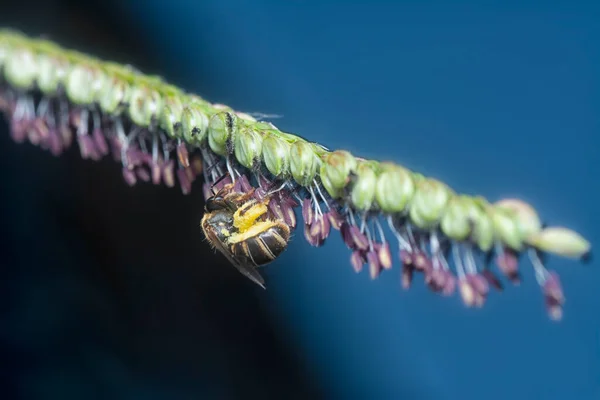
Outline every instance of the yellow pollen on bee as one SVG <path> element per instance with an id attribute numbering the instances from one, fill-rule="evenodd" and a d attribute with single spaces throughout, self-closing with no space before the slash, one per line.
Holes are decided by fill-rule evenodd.
<path id="1" fill-rule="evenodd" d="M 244 206 L 240 207 L 233 215 L 233 224 L 238 230 L 242 234 L 248 230 L 251 229 L 257 225 L 256 220 L 267 212 L 267 205 L 263 203 L 256 203 L 247 208 Z"/>
<path id="2" fill-rule="evenodd" d="M 228 237 L 232 234 L 225 228 L 222 228 L 220 231 L 220 233 L 224 236 Z"/>
<path id="3" fill-rule="evenodd" d="M 230 236 L 227 243 L 232 244 L 242 242 L 250 238 L 258 235 L 261 233 L 266 231 L 277 224 L 273 221 L 268 220 L 266 221 L 262 221 L 258 222 L 253 225 L 248 229 L 244 231 L 239 233 L 235 233 Z"/>

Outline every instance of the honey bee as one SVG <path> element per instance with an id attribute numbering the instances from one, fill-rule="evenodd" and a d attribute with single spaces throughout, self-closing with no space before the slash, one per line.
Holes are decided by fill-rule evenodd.
<path id="1" fill-rule="evenodd" d="M 258 201 L 253 195 L 253 190 L 246 193 L 233 191 L 233 184 L 228 184 L 206 201 L 205 213 L 200 224 L 209 243 L 227 257 L 230 262 L 245 276 L 265 289 L 264 281 L 257 268 L 265 265 L 276 259 L 287 247 L 290 236 L 290 227 L 282 220 L 275 218 L 269 218 L 268 207 L 269 195 Z"/>

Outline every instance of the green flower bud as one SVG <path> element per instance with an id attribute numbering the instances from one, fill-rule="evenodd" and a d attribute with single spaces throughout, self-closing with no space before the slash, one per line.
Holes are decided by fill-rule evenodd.
<path id="1" fill-rule="evenodd" d="M 360 162 L 356 170 L 356 178 L 353 182 L 350 197 L 351 202 L 357 210 L 361 210 L 363 211 L 370 210 L 375 199 L 375 196 L 377 184 L 377 176 L 372 164 L 365 162 Z"/>
<path id="2" fill-rule="evenodd" d="M 291 145 L 290 150 L 290 169 L 293 179 L 300 185 L 306 187 L 311 185 L 317 173 L 317 169 L 319 165 L 319 161 L 314 152 L 312 145 L 302 140 L 298 140 Z"/>
<path id="3" fill-rule="evenodd" d="M 430 178 L 426 178 L 417 183 L 416 190 L 411 202 L 409 213 L 412 222 L 419 227 L 425 229 L 430 229 L 439 223 L 445 211 L 445 208 L 453 193 L 444 183 Z"/>
<path id="4" fill-rule="evenodd" d="M 494 228 L 495 236 L 496 239 L 501 241 L 503 244 L 516 251 L 521 251 L 524 243 L 524 238 L 522 234 L 516 218 L 513 212 L 504 208 L 499 208 L 492 206 L 488 208 L 488 213 L 491 217 Z"/>
<path id="5" fill-rule="evenodd" d="M 320 176 L 323 178 L 327 179 L 332 186 L 333 191 L 339 193 L 340 190 L 345 188 L 350 179 L 350 173 L 356 170 L 357 162 L 354 156 L 347 151 L 342 150 L 338 150 L 324 155 L 322 165 L 321 163 Z M 331 195 L 335 197 L 334 193 L 330 192 Z"/>
<path id="6" fill-rule="evenodd" d="M 41 92 L 47 95 L 53 95 L 57 93 L 59 85 L 63 82 L 69 70 L 69 66 L 65 59 L 60 56 L 53 54 L 39 54 L 37 60 L 38 65 L 37 84 Z"/>
<path id="7" fill-rule="evenodd" d="M 263 141 L 262 136 L 250 126 L 246 125 L 240 129 L 238 133 L 234 138 L 234 154 L 238 162 L 243 166 L 249 169 L 254 168 L 259 161 L 260 161 Z"/>
<path id="8" fill-rule="evenodd" d="M 376 201 L 383 212 L 388 213 L 398 213 L 403 211 L 414 194 L 415 190 L 415 184 L 411 173 L 407 169 L 392 163 L 381 163 L 382 172 L 378 175 L 375 196 Z"/>
<path id="9" fill-rule="evenodd" d="M 262 154 L 265 165 L 268 171 L 276 177 L 285 177 L 289 174 L 290 162 L 290 149 L 291 145 L 285 140 L 279 137 L 275 134 L 271 134 L 267 133 L 264 138 L 262 146 Z"/>
<path id="10" fill-rule="evenodd" d="M 448 203 L 444 214 L 440 222 L 441 231 L 450 238 L 458 241 L 462 241 L 468 239 L 471 233 L 472 222 L 471 217 L 477 213 L 477 207 L 470 197 L 462 195 L 462 196 L 453 196 Z"/>
<path id="11" fill-rule="evenodd" d="M 177 136 L 175 129 L 175 126 L 181 122 L 183 109 L 182 98 L 182 94 L 175 88 L 170 87 L 166 90 L 163 90 L 163 104 L 158 123 L 160 128 L 166 132 L 169 137 L 174 138 Z"/>
<path id="12" fill-rule="evenodd" d="M 5 77 L 9 84 L 19 89 L 28 90 L 32 88 L 36 81 L 38 67 L 33 53 L 29 50 L 25 48 L 15 48 L 10 54 L 5 62 L 4 71 Z"/>
<path id="13" fill-rule="evenodd" d="M 189 144 L 199 145 L 205 141 L 208 135 L 209 127 L 209 119 L 204 110 L 199 103 L 194 103 L 184 107 L 181 116 L 181 129 L 183 137 Z"/>
<path id="14" fill-rule="evenodd" d="M 542 228 L 541 222 L 534 208 L 522 200 L 516 199 L 504 199 L 494 203 L 494 207 L 504 209 L 510 211 L 516 220 L 522 238 L 527 241 L 529 237 L 538 233 Z"/>
<path id="15" fill-rule="evenodd" d="M 217 154 L 223 156 L 227 155 L 227 143 L 230 137 L 233 136 L 237 128 L 238 123 L 236 115 L 226 111 L 224 111 L 214 114 L 210 119 L 208 133 L 208 139 L 209 145 L 212 151 Z"/>
<path id="16" fill-rule="evenodd" d="M 547 227 L 540 231 L 530 237 L 530 244 L 534 247 L 542 251 L 559 255 L 564 257 L 577 258 L 583 257 L 589 253 L 591 249 L 590 243 L 578 233 L 567 228 L 561 227 Z"/>
<path id="17" fill-rule="evenodd" d="M 132 88 L 129 103 L 128 113 L 130 118 L 137 125 L 143 127 L 149 127 L 153 119 L 157 117 L 160 109 L 162 111 L 162 99 L 159 93 L 153 88 L 153 79 L 137 79 L 134 86 Z"/>

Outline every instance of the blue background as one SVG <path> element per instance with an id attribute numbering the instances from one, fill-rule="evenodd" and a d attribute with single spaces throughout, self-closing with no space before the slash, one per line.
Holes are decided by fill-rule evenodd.
<path id="1" fill-rule="evenodd" d="M 403 2 L 129 1 L 115 7 L 148 37 L 144 46 L 152 46 L 156 71 L 170 81 L 215 102 L 225 103 L 240 110 L 284 115 L 275 125 L 335 148 L 344 148 L 366 157 L 390 159 L 446 182 L 458 191 L 483 195 L 491 199 L 516 196 L 533 203 L 546 223 L 574 228 L 596 245 L 600 242 L 600 159 L 597 154 L 600 141 L 600 9 L 577 2 L 540 6 L 523 2 L 517 6 L 462 2 L 452 5 Z M 467 310 L 456 297 L 448 299 L 429 294 L 418 282 L 410 292 L 400 290 L 398 267 L 372 283 L 366 273 L 355 274 L 349 264 L 349 253 L 335 234 L 323 249 L 310 248 L 298 232 L 288 252 L 265 272 L 269 288 L 263 301 L 332 398 L 473 399 L 600 399 L 600 271 L 597 261 L 585 266 L 551 256 L 547 266 L 560 272 L 567 297 L 564 320 L 559 325 L 548 320 L 539 290 L 528 264 L 524 264 L 525 282 L 518 288 L 509 287 L 503 294 L 493 294 L 483 310 Z"/>
<path id="2" fill-rule="evenodd" d="M 575 4 L 503 6 L 464 2 L 457 6 L 395 2 L 266 2 L 175 2 L 167 7 L 159 1 L 130 2 L 129 10 L 147 30 L 168 77 L 192 91 L 239 109 L 284 115 L 275 124 L 335 148 L 344 148 L 368 157 L 393 160 L 449 183 L 458 191 L 481 194 L 493 199 L 516 195 L 532 203 L 547 222 L 572 227 L 597 244 L 600 240 L 598 205 L 600 201 L 599 115 L 600 27 L 598 10 Z M 502 399 L 591 399 L 600 397 L 600 272 L 596 263 L 587 266 L 551 257 L 548 267 L 559 270 L 567 294 L 566 315 L 561 325 L 548 321 L 539 291 L 528 266 L 524 285 L 493 296 L 483 311 L 466 310 L 456 298 L 447 301 L 420 289 L 401 293 L 397 269 L 370 283 L 366 273 L 355 275 L 348 262 L 349 255 L 336 236 L 322 249 L 312 249 L 299 237 L 284 256 L 267 273 L 274 312 L 286 326 L 321 377 L 341 399 L 370 394 L 375 398 Z M 208 81 L 221 89 L 217 94 L 203 89 Z M 193 49 L 201 41 L 209 50 L 201 54 Z M 197 64 L 204 64 L 204 76 L 195 74 Z"/>

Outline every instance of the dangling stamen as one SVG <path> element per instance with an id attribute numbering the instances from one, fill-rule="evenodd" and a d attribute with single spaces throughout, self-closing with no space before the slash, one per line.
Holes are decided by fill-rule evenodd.
<path id="1" fill-rule="evenodd" d="M 453 258 L 459 279 L 463 279 L 465 275 L 463 264 L 458 246 L 453 244 L 452 248 Z"/>
<path id="2" fill-rule="evenodd" d="M 121 119 L 117 118 L 115 122 L 118 140 L 121 146 L 121 160 L 124 168 L 128 166 L 126 154 L 128 144 L 127 141 L 127 137 Z"/>
<path id="3" fill-rule="evenodd" d="M 147 144 L 146 142 L 146 138 L 142 137 L 139 137 L 138 140 L 138 145 L 140 149 L 143 153 L 148 154 Z M 154 138 L 154 136 L 151 137 Z"/>
<path id="4" fill-rule="evenodd" d="M 315 194 L 312 186 L 310 186 L 309 189 L 313 203 L 313 204 L 315 211 L 316 215 L 317 214 L 321 217 L 323 217 L 323 213 L 319 205 L 318 199 L 317 198 Z"/>
<path id="5" fill-rule="evenodd" d="M 270 191 L 266 194 L 271 195 L 277 193 L 286 188 L 289 184 L 287 181 L 283 181 L 283 183 L 276 189 Z"/>
<path id="6" fill-rule="evenodd" d="M 28 119 L 33 119 L 33 118 L 35 115 L 35 110 L 36 110 L 35 106 L 35 102 L 33 96 L 28 96 L 26 97 L 27 101 L 27 114 Z"/>
<path id="7" fill-rule="evenodd" d="M 164 163 L 166 164 L 170 159 L 170 150 L 168 144 L 169 143 L 168 139 L 165 134 L 161 132 L 159 136 L 163 154 Z"/>
<path id="8" fill-rule="evenodd" d="M 441 255 L 439 258 L 439 259 L 444 270 L 449 271 L 450 271 L 450 268 L 447 260 L 445 255 L 441 254 Z"/>
<path id="9" fill-rule="evenodd" d="M 429 238 L 432 257 L 432 263 L 433 269 L 439 269 L 441 265 L 440 260 L 440 254 L 441 248 L 439 240 L 439 239 L 437 235 L 438 234 L 432 233 Z"/>
<path id="10" fill-rule="evenodd" d="M 319 183 L 315 180 L 317 179 L 313 179 L 313 183 L 321 199 L 329 211 L 331 209 L 328 201 L 321 190 Z"/>
<path id="11" fill-rule="evenodd" d="M 399 243 L 399 246 L 401 250 L 411 251 L 411 246 L 409 242 L 405 239 L 397 229 L 394 223 L 393 218 L 390 214 L 387 219 L 390 230 L 392 231 L 394 235 L 397 239 Z"/>
<path id="12" fill-rule="evenodd" d="M 543 263 L 537 253 L 534 249 L 529 249 L 528 255 L 532 264 L 534 268 L 535 276 L 537 281 L 540 286 L 543 286 L 547 279 L 549 274 L 547 270 L 544 266 Z"/>
<path id="13" fill-rule="evenodd" d="M 378 218 L 375 218 L 374 220 L 374 224 L 377 230 L 382 244 L 385 245 L 387 241 L 381 225 Z"/>
<path id="14" fill-rule="evenodd" d="M 24 117 L 25 113 L 25 101 L 24 97 L 18 95 L 17 99 L 14 113 L 13 114 L 13 119 L 17 121 L 19 121 Z"/>
<path id="15" fill-rule="evenodd" d="M 369 247 L 369 251 L 373 251 L 373 243 L 371 230 L 367 227 L 365 230 L 365 234 L 366 234 Z"/>
<path id="16" fill-rule="evenodd" d="M 55 114 L 52 109 L 53 102 L 50 102 L 49 101 L 47 114 L 45 118 L 47 121 L 49 127 L 54 128 L 56 127 L 56 118 Z"/>
<path id="17" fill-rule="evenodd" d="M 408 236 L 408 239 L 411 245 L 411 247 L 416 248 L 420 248 L 420 247 L 415 238 L 411 225 L 407 223 L 405 226 L 406 231 Z"/>
<path id="18" fill-rule="evenodd" d="M 468 242 L 463 245 L 464 247 L 464 259 L 466 264 L 467 272 L 471 274 L 476 274 L 478 273 L 476 261 L 475 261 L 472 250 L 471 246 L 472 245 Z"/>
<path id="19" fill-rule="evenodd" d="M 347 208 L 347 212 L 350 219 L 352 225 L 357 226 L 356 219 L 355 221 L 354 210 L 353 212 L 352 208 Z"/>
<path id="20" fill-rule="evenodd" d="M 86 135 L 88 132 L 88 125 L 89 111 L 85 108 L 84 107 L 81 111 L 80 115 L 80 119 L 79 123 L 77 127 L 77 135 L 80 136 Z"/>
<path id="21" fill-rule="evenodd" d="M 361 213 L 361 219 L 360 232 L 363 234 L 366 228 L 366 224 L 367 220 L 366 216 L 367 216 L 366 212 L 362 212 L 364 213 Z"/>
<path id="22" fill-rule="evenodd" d="M 37 108 L 36 115 L 41 118 L 45 118 L 48 111 L 49 106 L 49 102 L 48 98 L 44 97 L 40 100 L 40 102 Z"/>

